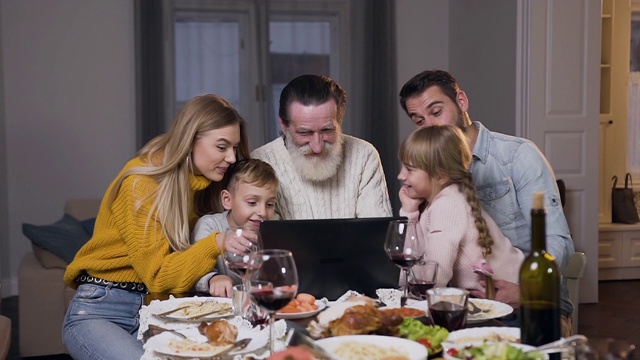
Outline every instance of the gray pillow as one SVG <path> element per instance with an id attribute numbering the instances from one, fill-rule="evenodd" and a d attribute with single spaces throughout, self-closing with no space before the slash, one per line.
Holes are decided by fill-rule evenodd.
<path id="1" fill-rule="evenodd" d="M 24 223 L 22 225 L 23 233 L 35 244 L 47 250 L 56 255 L 66 262 L 70 263 L 79 249 L 90 239 L 91 235 L 82 225 L 82 222 L 67 214 L 65 214 L 62 219 L 51 225 L 36 225 Z"/>

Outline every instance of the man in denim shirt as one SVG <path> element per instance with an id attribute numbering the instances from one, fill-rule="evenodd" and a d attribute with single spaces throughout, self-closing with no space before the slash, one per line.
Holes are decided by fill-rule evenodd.
<path id="1" fill-rule="evenodd" d="M 490 131 L 479 122 L 472 122 L 468 114 L 469 102 L 465 93 L 451 74 L 441 70 L 427 70 L 415 76 L 404 85 L 400 92 L 400 101 L 403 108 L 418 128 L 434 125 L 455 125 L 464 130 L 468 137 L 473 154 L 471 172 L 477 195 L 482 202 L 483 208 L 493 219 L 507 238 L 527 256 L 531 250 L 531 218 L 532 198 L 535 191 L 545 193 L 547 250 L 555 259 L 560 269 L 565 267 L 574 251 L 574 247 L 561 203 L 554 175 L 550 165 L 534 143 L 529 140 Z M 511 304 L 516 308 L 519 304 L 519 286 L 515 284 L 495 279 L 496 293 L 496 300 Z M 571 317 L 573 306 L 569 300 L 566 282 L 562 281 L 561 312 L 562 336 L 569 336 L 571 332 Z M 484 293 L 475 291 L 474 295 L 484 297 Z"/>

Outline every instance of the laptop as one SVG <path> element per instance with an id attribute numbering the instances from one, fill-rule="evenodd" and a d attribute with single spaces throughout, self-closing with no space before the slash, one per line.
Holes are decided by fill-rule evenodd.
<path id="1" fill-rule="evenodd" d="M 397 288 L 400 270 L 387 256 L 383 246 L 388 225 L 391 220 L 403 219 L 400 217 L 385 217 L 381 218 L 319 219 L 309 220 L 271 220 L 262 222 L 259 231 L 264 249 L 286 249 L 292 252 L 297 267 L 299 279 L 299 292 L 309 293 L 318 298 L 325 297 L 330 300 L 335 300 L 349 290 L 353 290 L 371 297 L 377 297 L 376 290 L 380 288 Z"/>

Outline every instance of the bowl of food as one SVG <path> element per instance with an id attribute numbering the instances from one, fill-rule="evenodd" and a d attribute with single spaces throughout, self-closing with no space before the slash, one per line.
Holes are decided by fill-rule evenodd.
<path id="1" fill-rule="evenodd" d="M 534 347 L 528 345 L 498 341 L 492 341 L 479 344 L 448 348 L 443 354 L 443 358 L 447 360 L 458 360 L 462 359 L 467 360 L 547 360 L 549 355 L 534 351 Z"/>

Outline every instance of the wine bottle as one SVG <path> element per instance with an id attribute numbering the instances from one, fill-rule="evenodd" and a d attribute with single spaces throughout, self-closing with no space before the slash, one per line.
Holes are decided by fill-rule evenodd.
<path id="1" fill-rule="evenodd" d="M 560 287 L 561 282 L 559 269 L 554 259 L 546 250 L 546 239 L 544 199 L 544 193 L 534 193 L 531 214 L 531 238 L 532 246 L 530 255 L 526 257 L 520 269 L 519 277 L 520 293 L 520 326 L 522 343 L 534 346 L 542 345 L 561 338 L 560 313 Z M 559 359 L 555 354 L 549 359 Z"/>

